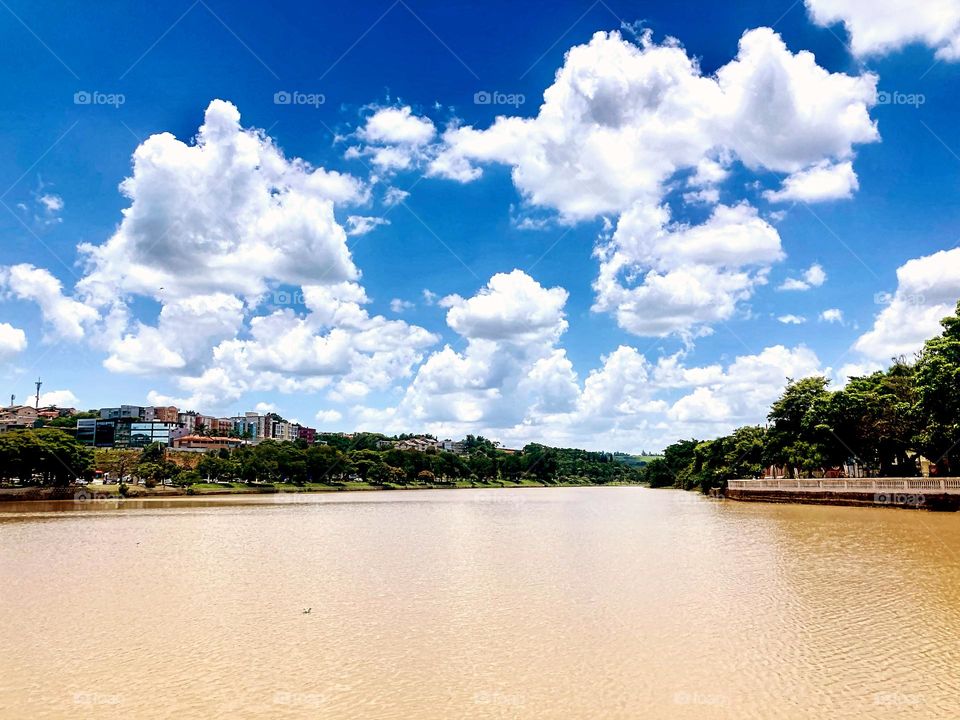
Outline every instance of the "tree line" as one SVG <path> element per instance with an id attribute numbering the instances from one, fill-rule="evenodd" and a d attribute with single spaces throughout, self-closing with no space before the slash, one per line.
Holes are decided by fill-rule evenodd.
<path id="1" fill-rule="evenodd" d="M 309 445 L 302 441 L 288 442 L 264 441 L 254 446 L 246 446 L 204 455 L 195 469 L 201 477 L 217 480 L 334 484 L 357 480 L 379 485 L 441 484 L 446 483 L 536 480 L 543 483 L 576 482 L 603 484 L 614 482 L 639 482 L 639 471 L 614 460 L 611 454 L 530 444 L 521 451 L 504 451 L 483 437 L 468 436 L 465 455 L 438 450 L 417 451 L 392 448 L 376 449 L 376 435 L 353 437 L 335 436 L 332 444 L 320 443 Z"/>
<path id="2" fill-rule="evenodd" d="M 960 302 L 955 314 L 941 320 L 942 333 L 928 340 L 911 361 L 898 357 L 887 370 L 850 378 L 844 387 L 831 391 L 828 379 L 821 376 L 789 381 L 782 395 L 770 408 L 767 427 L 743 426 L 729 435 L 706 441 L 684 440 L 668 446 L 663 456 L 648 463 L 641 471 L 644 480 L 654 487 L 669 486 L 706 491 L 724 487 L 727 479 L 759 477 L 766 467 L 778 466 L 787 477 L 838 475 L 855 465 L 864 476 L 918 476 L 924 458 L 931 474 L 945 476 L 960 472 Z"/>

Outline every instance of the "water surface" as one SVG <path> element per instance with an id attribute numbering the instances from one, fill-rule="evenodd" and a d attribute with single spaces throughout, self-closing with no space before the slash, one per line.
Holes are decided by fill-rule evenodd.
<path id="1" fill-rule="evenodd" d="M 959 718 L 960 706 L 960 515 L 881 509 L 748 504 L 716 501 L 677 491 L 630 488 L 553 488 L 254 496 L 116 503 L 36 503 L 0 506 L 0 718 L 505 718 Z"/>

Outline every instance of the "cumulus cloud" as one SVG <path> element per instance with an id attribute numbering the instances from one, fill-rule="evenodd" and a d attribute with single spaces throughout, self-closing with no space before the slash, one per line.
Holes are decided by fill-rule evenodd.
<path id="1" fill-rule="evenodd" d="M 620 327 L 639 335 L 700 334 L 711 324 L 729 319 L 734 313 L 738 302 L 748 299 L 757 287 L 765 283 L 769 266 L 783 257 L 779 234 L 746 203 L 733 207 L 718 205 L 707 221 L 700 225 L 670 223 L 668 209 L 663 206 L 650 209 L 639 204 L 623 214 L 610 241 L 599 248 L 600 272 L 594 288 L 598 292 L 594 310 L 615 312 Z"/>
<path id="2" fill-rule="evenodd" d="M 787 201 L 812 202 L 850 198 L 855 191 L 859 189 L 859 183 L 851 162 L 833 163 L 826 161 L 786 177 L 779 191 L 766 191 L 763 197 L 772 202 L 783 202 Z"/>
<path id="3" fill-rule="evenodd" d="M 47 339 L 54 341 L 59 340 L 78 341 L 84 337 L 86 328 L 97 321 L 100 316 L 97 310 L 64 294 L 62 283 L 47 270 L 28 264 L 20 264 L 0 269 L 0 287 L 17 299 L 35 302 L 39 307 L 47 332 Z"/>
<path id="4" fill-rule="evenodd" d="M 352 177 L 313 167 L 301 159 L 287 159 L 262 131 L 241 128 L 239 110 L 231 103 L 216 99 L 209 104 L 195 141 L 190 145 L 165 132 L 151 136 L 134 151 L 133 173 L 119 187 L 130 203 L 115 234 L 102 245 L 83 244 L 78 247 L 88 263 L 88 273 L 78 284 L 78 291 L 95 303 L 108 304 L 119 293 L 135 293 L 161 300 L 166 295 L 222 292 L 253 299 L 266 291 L 270 283 L 300 284 L 335 283 L 359 277 L 347 249 L 345 232 L 334 218 L 334 204 L 360 201 L 366 194 L 361 184 Z"/>
<path id="5" fill-rule="evenodd" d="M 334 216 L 335 207 L 366 202 L 370 192 L 353 177 L 316 168 L 299 158 L 287 158 L 261 130 L 242 128 L 236 107 L 217 99 L 209 104 L 195 140 L 185 143 L 164 132 L 150 137 L 134 151 L 132 175 L 120 185 L 129 203 L 114 234 L 102 245 L 80 245 L 87 271 L 76 286 L 77 300 L 65 296 L 59 282 L 49 272 L 25 265 L 3 269 L 0 283 L 9 296 L 38 302 L 46 323 L 61 337 L 79 339 L 85 335 L 108 354 L 103 364 L 111 372 L 163 376 L 178 392 L 177 396 L 151 390 L 150 401 L 216 411 L 253 392 L 325 392 L 334 401 L 351 402 L 409 377 L 438 337 L 419 327 L 368 313 L 362 306 L 369 302 L 346 244 L 347 233 Z M 401 114 L 372 118 L 363 135 L 371 141 L 418 145 L 430 138 L 417 132 L 419 120 Z M 378 219 L 353 214 L 345 222 L 354 235 L 378 225 Z M 271 288 L 299 299 L 278 309 L 263 309 Z M 160 304 L 152 322 L 134 302 L 144 297 Z"/>
<path id="6" fill-rule="evenodd" d="M 398 314 L 402 313 L 415 307 L 415 303 L 411 301 L 405 300 L 398 298 L 391 299 L 390 305 L 391 311 Z"/>
<path id="7" fill-rule="evenodd" d="M 736 58 L 711 77 L 703 76 L 698 65 L 676 42 L 654 44 L 649 33 L 642 36 L 639 47 L 622 39 L 619 33 L 597 33 L 588 44 L 571 48 L 536 118 L 500 117 L 488 130 L 460 126 L 444 132 L 444 149 L 430 168 L 434 174 L 467 181 L 480 176 L 480 162 L 511 163 L 514 181 L 530 203 L 554 207 L 570 219 L 588 218 L 604 212 L 622 212 L 639 199 L 659 203 L 665 182 L 681 169 L 695 169 L 723 147 L 749 166 L 794 173 L 829 158 L 850 159 L 855 144 L 879 139 L 867 110 L 876 102 L 876 76 L 853 77 L 823 70 L 810 52 L 791 53 L 777 34 L 765 27 L 745 32 Z"/>
<path id="8" fill-rule="evenodd" d="M 583 447 L 658 447 L 684 436 L 710 436 L 744 423 L 761 422 L 768 405 L 781 392 L 786 380 L 824 372 L 814 352 L 804 347 L 773 346 L 755 355 L 740 356 L 727 365 L 686 365 L 684 352 L 651 361 L 635 348 L 624 345 L 600 359 L 602 363 L 581 382 L 559 341 L 567 325 L 564 310 L 567 294 L 562 288 L 545 288 L 520 270 L 511 273 L 496 275 L 470 299 L 453 296 L 443 301 L 449 307 L 447 321 L 466 341 L 466 347 L 459 351 L 447 346 L 428 357 L 396 406 L 382 409 L 359 406 L 351 416 L 359 427 L 409 431 L 414 428 L 445 436 L 479 433 L 499 438 L 510 444 L 532 440 Z"/>
<path id="9" fill-rule="evenodd" d="M 806 5 L 813 21 L 822 26 L 830 26 L 841 22 L 848 32 L 852 51 L 859 56 L 879 55 L 894 51 L 912 43 L 921 43 L 935 49 L 938 59 L 954 61 L 960 57 L 960 2 L 956 0 L 927 0 L 917 3 L 906 0 L 806 0 Z"/>
<path id="10" fill-rule="evenodd" d="M 819 318 L 823 322 L 843 324 L 843 311 L 837 308 L 831 308 L 825 310 L 820 313 Z"/>
<path id="11" fill-rule="evenodd" d="M 562 312 L 569 294 L 561 287 L 546 289 L 521 270 L 514 270 L 509 273 L 500 273 L 493 276 L 484 288 L 471 298 L 464 299 L 457 295 L 447 296 L 440 301 L 441 306 L 449 308 L 446 322 L 455 331 L 465 337 L 473 339 L 523 341 L 546 340 L 556 340 L 568 325 Z"/>
<path id="12" fill-rule="evenodd" d="M 138 374 L 150 374 L 163 370 L 174 370 L 205 361 L 209 348 L 222 340 L 234 337 L 243 325 L 244 309 L 242 300 L 222 292 L 205 295 L 194 295 L 176 299 L 162 306 L 156 328 L 138 322 L 135 331 L 124 335 L 112 343 L 109 349 L 110 353 L 104 364 L 107 369 L 116 372 Z"/>
<path id="13" fill-rule="evenodd" d="M 827 274 L 820 264 L 814 262 L 807 270 L 803 272 L 800 278 L 787 278 L 777 289 L 784 291 L 806 291 L 816 287 L 822 286 L 827 280 Z"/>
<path id="14" fill-rule="evenodd" d="M 303 286 L 303 294 L 308 313 L 297 313 L 289 308 L 251 318 L 247 337 L 229 337 L 213 347 L 212 361 L 201 373 L 181 375 L 176 382 L 188 394 L 182 402 L 189 406 L 221 407 L 250 391 L 315 392 L 326 390 L 330 398 L 337 401 L 357 401 L 373 390 L 383 390 L 398 380 L 411 376 L 413 367 L 421 362 L 425 348 L 436 343 L 438 338 L 422 328 L 397 320 L 388 320 L 382 316 L 372 316 L 361 306 L 369 301 L 361 287 L 353 282 L 334 286 Z"/>
<path id="15" fill-rule="evenodd" d="M 72 391 L 63 389 L 64 390 L 56 390 L 45 392 L 40 395 L 39 402 L 40 406 L 54 406 L 62 408 L 77 407 L 79 403 L 77 396 Z M 29 397 L 29 394 L 24 395 Z"/>
<path id="16" fill-rule="evenodd" d="M 377 227 L 390 224 L 389 219 L 378 217 L 351 215 L 346 218 L 347 228 L 347 234 L 350 236 L 360 236 L 368 233 Z"/>
<path id="17" fill-rule="evenodd" d="M 872 360 L 885 360 L 902 355 L 908 356 L 921 349 L 925 340 L 941 332 L 940 320 L 955 312 L 960 293 L 960 247 L 909 260 L 896 271 L 898 283 L 895 293 L 891 296 L 881 294 L 877 297 L 887 305 L 874 318 L 873 327 L 857 339 L 853 348 Z"/>
<path id="18" fill-rule="evenodd" d="M 414 115 L 410 106 L 380 108 L 368 117 L 363 127 L 358 130 L 356 136 L 365 144 L 349 147 L 346 153 L 347 158 L 367 158 L 378 171 L 387 172 L 409 169 L 426 158 L 427 147 L 436 135 L 436 128 L 429 118 Z M 406 197 L 395 194 L 386 198 L 388 204 L 395 204 Z"/>
<path id="19" fill-rule="evenodd" d="M 800 316 L 793 314 L 786 314 L 778 317 L 778 321 L 783 324 L 794 325 L 798 325 L 802 324 L 806 322 L 806 317 Z"/>
<path id="20" fill-rule="evenodd" d="M 25 332 L 21 329 L 14 327 L 8 323 L 0 322 L 0 359 L 7 359 L 18 354 L 27 348 L 27 340 Z"/>
<path id="21" fill-rule="evenodd" d="M 335 410 L 321 410 L 316 413 L 315 417 L 316 421 L 322 425 L 329 425 L 339 423 L 343 417 L 339 411 Z"/>
<path id="22" fill-rule="evenodd" d="M 749 168 L 789 174 L 776 199 L 805 195 L 811 201 L 853 192 L 857 181 L 851 163 L 856 145 L 879 140 L 868 110 L 876 103 L 876 76 L 869 74 L 853 76 L 825 71 L 810 52 L 791 53 L 777 34 L 765 27 L 743 33 L 736 57 L 711 76 L 703 75 L 698 63 L 673 39 L 657 45 L 647 31 L 635 46 L 616 33 L 596 33 L 589 43 L 570 49 L 535 118 L 499 117 L 489 128 L 453 127 L 443 132 L 441 148 L 427 172 L 467 183 L 481 176 L 485 163 L 510 164 L 514 183 L 528 204 L 555 209 L 567 223 L 609 214 L 621 214 L 615 234 L 600 241 L 596 309 L 615 313 L 622 327 L 638 334 L 696 333 L 725 318 L 763 282 L 769 264 L 782 258 L 778 234 L 746 203 L 718 207 L 703 227 L 672 227 L 666 197 L 682 178 L 686 189 L 682 196 L 690 204 L 715 204 L 732 163 L 738 160 Z M 676 254 L 685 261 L 662 267 Z"/>
<path id="23" fill-rule="evenodd" d="M 577 394 L 576 377 L 571 362 L 556 344 L 567 326 L 563 308 L 569 295 L 562 287 L 545 288 L 523 271 L 495 274 L 486 285 L 469 299 L 454 295 L 443 298 L 439 303 L 447 309 L 447 324 L 467 341 L 466 347 L 461 353 L 447 346 L 431 355 L 419 369 L 393 414 L 393 421 L 419 427 L 428 422 L 446 422 L 459 425 L 483 422 L 505 427 L 522 421 L 527 412 L 552 413 L 568 410 Z"/>

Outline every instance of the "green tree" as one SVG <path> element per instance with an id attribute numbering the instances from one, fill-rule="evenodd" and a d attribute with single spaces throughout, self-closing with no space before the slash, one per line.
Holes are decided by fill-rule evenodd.
<path id="1" fill-rule="evenodd" d="M 948 474 L 960 471 L 960 302 L 955 313 L 941 321 L 944 332 L 926 342 L 916 364 L 917 407 L 922 425 L 916 434 L 916 444 L 925 456 L 935 462 L 939 474 Z"/>

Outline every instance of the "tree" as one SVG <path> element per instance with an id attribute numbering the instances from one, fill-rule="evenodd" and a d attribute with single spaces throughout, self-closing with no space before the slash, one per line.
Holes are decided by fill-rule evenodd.
<path id="1" fill-rule="evenodd" d="M 766 435 L 764 464 L 785 465 L 791 477 L 799 469 L 809 475 L 829 461 L 836 458 L 838 441 L 831 434 L 823 422 L 830 398 L 827 388 L 830 381 L 820 375 L 795 381 L 790 379 L 780 398 L 773 403 L 768 418 L 773 424 Z"/>
<path id="2" fill-rule="evenodd" d="M 60 486 L 68 485 L 78 478 L 91 476 L 93 466 L 93 450 L 78 443 L 74 437 L 61 430 L 44 428 L 12 431 L 0 435 L 0 469 L 6 479 L 15 478 L 24 484 L 34 484 Z"/>
<path id="3" fill-rule="evenodd" d="M 960 471 L 960 303 L 958 303 L 956 313 L 942 320 L 943 333 L 927 341 L 916 363 L 916 378 L 917 408 L 921 417 L 922 427 L 916 434 L 916 443 L 924 455 L 936 463 L 938 473 L 947 474 Z"/>

